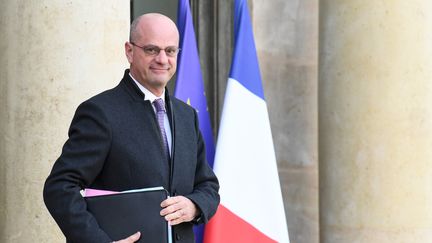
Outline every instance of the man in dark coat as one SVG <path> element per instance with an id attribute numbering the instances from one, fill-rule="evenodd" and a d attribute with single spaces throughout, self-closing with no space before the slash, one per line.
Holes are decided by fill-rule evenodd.
<path id="1" fill-rule="evenodd" d="M 68 139 L 45 184 L 44 195 L 45 204 L 65 235 L 68 242 L 135 242 L 141 237 L 139 232 L 125 239 L 111 239 L 99 226 L 95 218 L 86 208 L 86 203 L 80 193 L 83 188 L 90 188 L 117 191 L 162 186 L 170 193 L 171 197 L 161 203 L 161 214 L 173 227 L 173 242 L 194 242 L 192 225 L 207 222 L 214 214 L 219 203 L 218 182 L 215 175 L 207 164 L 203 139 L 200 133 L 196 111 L 186 104 L 169 95 L 166 86 L 176 70 L 177 55 L 179 51 L 179 34 L 175 24 L 167 16 L 152 13 L 141 16 L 132 22 L 129 42 L 125 42 L 125 52 L 130 65 L 130 70 L 126 70 L 123 78 L 118 86 L 102 93 L 82 103 L 78 108 L 72 121 Z"/>

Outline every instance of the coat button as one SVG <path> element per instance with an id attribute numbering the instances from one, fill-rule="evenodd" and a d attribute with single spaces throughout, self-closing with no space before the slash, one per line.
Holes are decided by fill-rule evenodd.
<path id="1" fill-rule="evenodd" d="M 177 241 L 181 240 L 181 238 L 179 234 L 177 233 L 176 232 L 175 237 Z"/>

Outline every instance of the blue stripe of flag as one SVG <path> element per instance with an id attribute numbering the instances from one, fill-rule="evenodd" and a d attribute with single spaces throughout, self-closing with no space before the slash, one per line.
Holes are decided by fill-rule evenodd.
<path id="1" fill-rule="evenodd" d="M 232 65 L 231 66 L 230 77 L 238 81 L 246 88 L 259 97 L 265 100 L 263 90 L 257 55 L 248 8 L 246 0 L 235 0 L 234 21 L 234 29 L 235 41 Z"/>

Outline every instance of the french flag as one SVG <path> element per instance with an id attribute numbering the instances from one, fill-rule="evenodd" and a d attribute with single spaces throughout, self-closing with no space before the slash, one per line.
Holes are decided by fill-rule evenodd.
<path id="1" fill-rule="evenodd" d="M 215 215 L 206 226 L 204 243 L 264 243 L 277 242 L 288 243 L 289 239 L 274 149 L 267 107 L 264 96 L 254 41 L 251 23 L 246 0 L 235 0 L 235 43 L 232 63 L 226 91 L 215 155 L 214 170 L 220 182 L 220 189 L 221 203 Z"/>

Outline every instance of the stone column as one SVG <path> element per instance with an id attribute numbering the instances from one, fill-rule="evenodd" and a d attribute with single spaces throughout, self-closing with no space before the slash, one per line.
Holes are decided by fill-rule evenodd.
<path id="1" fill-rule="evenodd" d="M 255 40 L 259 59 L 263 85 L 268 106 L 280 177 L 290 240 L 295 243 L 317 243 L 319 239 L 318 184 L 318 107 L 318 83 L 317 79 L 318 67 L 318 0 L 254 0 L 248 2 L 251 9 Z"/>
<path id="2" fill-rule="evenodd" d="M 375 242 L 385 243 L 406 242 L 415 243 L 432 242 L 432 2 L 428 0 L 417 0 L 375 1 L 353 0 L 336 1 L 324 0 L 320 2 L 319 105 L 320 206 L 320 238 L 323 243 L 362 242 L 366 243 Z"/>
<path id="3" fill-rule="evenodd" d="M 64 238 L 45 207 L 42 197 L 43 184 L 61 150 L 62 145 L 67 137 L 67 130 L 77 105 L 85 99 L 101 91 L 115 86 L 123 75 L 123 69 L 128 66 L 124 53 L 124 42 L 128 39 L 129 23 L 129 1 L 117 0 L 74 1 L 48 0 L 33 1 L 29 0 L 12 1 L 0 0 L 0 139 L 0 242 L 64 242 Z"/>

